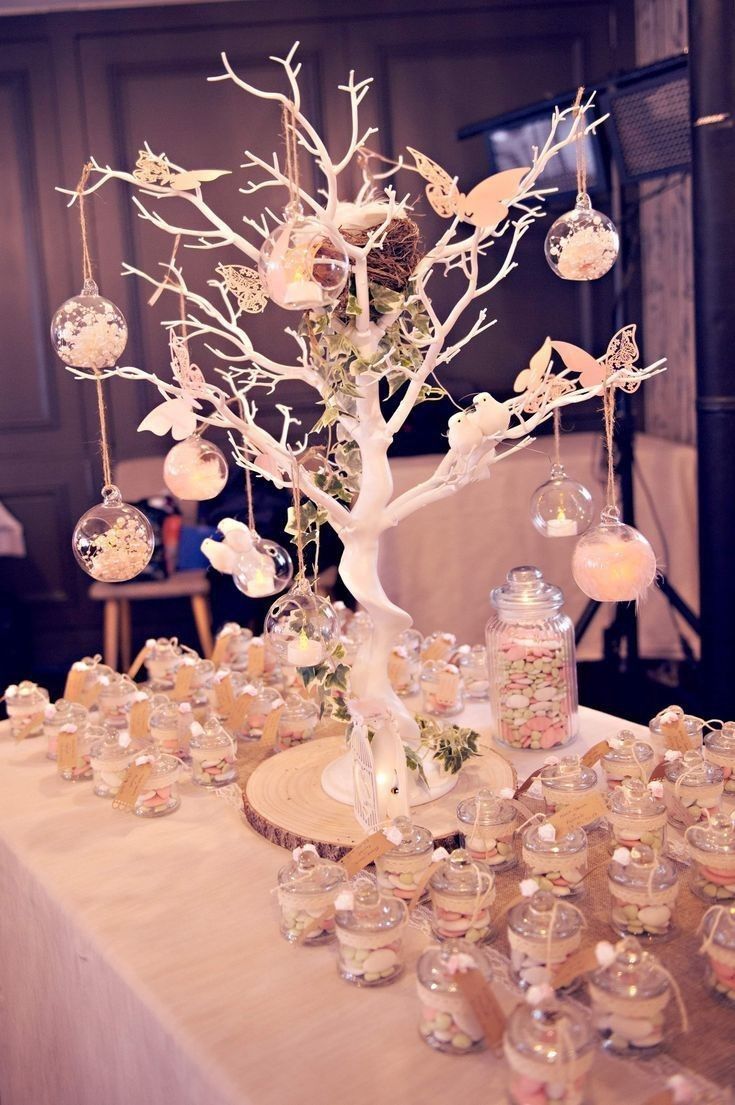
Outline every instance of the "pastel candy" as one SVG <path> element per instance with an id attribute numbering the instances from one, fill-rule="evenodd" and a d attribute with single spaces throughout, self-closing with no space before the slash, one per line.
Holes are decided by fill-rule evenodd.
<path id="1" fill-rule="evenodd" d="M 398 962 L 398 958 L 395 952 L 387 948 L 372 951 L 364 961 L 364 969 L 366 973 L 369 973 L 386 971 L 395 967 Z"/>

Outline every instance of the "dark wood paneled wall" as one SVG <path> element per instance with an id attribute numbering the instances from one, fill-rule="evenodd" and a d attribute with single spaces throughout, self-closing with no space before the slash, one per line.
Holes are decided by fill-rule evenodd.
<path id="1" fill-rule="evenodd" d="M 230 84 L 207 84 L 224 48 L 247 79 L 270 87 L 279 76 L 265 58 L 285 52 L 296 37 L 301 41 L 306 105 L 337 148 L 347 139 L 344 97 L 335 90 L 350 68 L 376 79 L 364 116 L 380 128 L 379 148 L 390 154 L 411 143 L 447 166 L 468 186 L 487 173 L 484 141 L 456 142 L 458 127 L 630 66 L 633 56 L 633 0 L 455 3 L 439 0 L 404 5 L 388 1 L 257 2 L 47 16 L 0 20 L 0 155 L 4 188 L 0 216 L 0 341 L 3 402 L 0 406 L 0 499 L 25 525 L 29 557 L 2 563 L 2 590 L 21 603 L 22 621 L 34 646 L 35 667 L 61 667 L 99 642 L 100 610 L 86 599 L 87 581 L 74 564 L 68 541 L 75 520 L 96 498 L 99 481 L 93 389 L 72 380 L 56 360 L 46 337 L 50 313 L 80 285 L 77 221 L 53 186 L 74 186 L 88 153 L 117 166 L 132 166 L 144 139 L 179 163 L 195 167 L 236 168 L 246 145 L 267 156 L 275 147 L 280 119 L 272 106 L 251 101 Z M 523 241 L 520 269 L 498 290 L 491 308 L 499 323 L 454 366 L 448 383 L 457 397 L 484 387 L 505 391 L 519 366 L 548 332 L 601 346 L 610 330 L 610 284 L 585 295 L 552 277 L 542 257 L 542 229 Z M 171 243 L 138 219 L 124 188 L 112 183 L 89 204 L 101 290 L 124 309 L 132 337 L 123 362 L 162 368 L 167 353 L 158 323 L 176 308 L 169 301 L 149 310 L 144 287 L 120 276 L 122 259 L 151 272 L 169 255 Z M 114 447 L 118 458 L 162 451 L 161 441 L 134 429 L 154 398 L 150 390 L 114 381 L 109 394 Z M 238 194 L 235 176 L 210 185 L 210 200 L 233 222 L 257 203 Z M 285 316 L 274 309 L 252 323 L 253 340 L 278 353 Z M 187 279 L 203 287 L 215 263 L 211 254 L 186 254 Z M 437 228 L 430 212 L 421 218 L 428 239 Z M 285 399 L 304 408 L 305 397 L 293 390 Z M 416 177 L 406 177 L 402 184 L 415 192 Z"/>

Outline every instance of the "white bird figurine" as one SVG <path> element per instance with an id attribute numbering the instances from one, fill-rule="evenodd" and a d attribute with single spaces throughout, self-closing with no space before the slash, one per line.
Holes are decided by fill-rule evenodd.
<path id="1" fill-rule="evenodd" d="M 509 427 L 511 415 L 507 407 L 495 399 L 490 393 L 482 392 L 474 396 L 474 413 L 484 436 L 489 436 L 505 432 Z"/>
<path id="2" fill-rule="evenodd" d="M 470 452 L 473 448 L 481 443 L 483 437 L 483 433 L 474 411 L 460 411 L 450 417 L 448 424 L 448 439 L 450 448 L 456 452 L 462 454 Z"/>

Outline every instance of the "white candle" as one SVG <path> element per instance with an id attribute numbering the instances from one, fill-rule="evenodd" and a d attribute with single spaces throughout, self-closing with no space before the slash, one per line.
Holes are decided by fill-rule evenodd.
<path id="1" fill-rule="evenodd" d="M 549 536 L 555 537 L 572 536 L 576 535 L 578 531 L 577 523 L 574 520 L 565 518 L 556 518 L 547 520 L 547 528 Z"/>
<path id="2" fill-rule="evenodd" d="M 248 597 L 263 597 L 272 595 L 275 590 L 274 574 L 258 569 L 254 574 L 252 578 L 247 581 L 245 585 Z"/>
<path id="3" fill-rule="evenodd" d="M 288 644 L 287 653 L 287 659 L 288 663 L 298 668 L 312 667 L 320 664 L 324 657 L 325 651 L 323 644 L 319 641 L 309 639 L 302 630 L 299 636 Z"/>
<path id="4" fill-rule="evenodd" d="M 286 285 L 282 304 L 293 307 L 307 307 L 322 303 L 324 298 L 324 290 L 321 285 L 313 281 L 301 279 L 288 282 Z"/>

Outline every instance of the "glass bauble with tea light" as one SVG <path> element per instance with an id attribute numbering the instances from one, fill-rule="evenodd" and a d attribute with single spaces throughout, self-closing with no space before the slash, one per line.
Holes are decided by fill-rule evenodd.
<path id="1" fill-rule="evenodd" d="M 272 596 L 284 590 L 292 581 L 294 568 L 293 562 L 287 550 L 276 542 L 257 537 L 253 541 L 252 550 L 240 556 L 236 562 L 232 575 L 233 581 L 240 592 L 250 598 L 259 598 Z"/>
<path id="2" fill-rule="evenodd" d="M 215 498 L 225 487 L 228 477 L 228 466 L 224 455 L 218 446 L 204 439 L 197 433 L 172 446 L 164 461 L 163 476 L 167 487 L 176 498 L 191 501 L 203 501 Z"/>
<path id="3" fill-rule="evenodd" d="M 135 507 L 124 502 L 118 488 L 112 485 L 102 489 L 102 501 L 87 511 L 76 524 L 72 538 L 72 548 L 75 558 L 82 569 L 95 580 L 106 583 L 123 582 L 134 578 L 148 565 L 153 554 L 155 542 L 152 527 L 146 516 Z"/>
<path id="4" fill-rule="evenodd" d="M 558 218 L 549 229 L 545 242 L 545 256 L 552 271 L 563 280 L 589 281 L 598 279 L 607 274 L 617 260 L 620 244 L 618 232 L 612 220 L 602 213 L 593 209 L 589 195 L 582 191 L 577 197 L 574 209 Z"/>
<path id="5" fill-rule="evenodd" d="M 585 533 L 575 547 L 572 558 L 572 573 L 576 584 L 587 597 L 600 602 L 618 602 L 637 601 L 643 598 L 656 578 L 656 555 L 647 539 L 636 529 L 621 522 L 618 509 L 608 505 L 602 512 L 600 523 Z"/>
<path id="6" fill-rule="evenodd" d="M 284 220 L 265 240 L 261 248 L 258 265 L 261 279 L 271 301 L 288 310 L 302 311 L 327 308 L 336 302 L 346 285 L 350 270 L 349 259 L 339 239 L 315 218 L 305 216 L 298 205 L 291 205 L 286 211 Z"/>
<path id="7" fill-rule="evenodd" d="M 324 661 L 330 649 L 339 639 L 339 621 L 329 601 L 319 596 L 304 582 L 300 582 L 272 605 L 266 617 L 264 631 L 266 639 L 278 657 L 289 665 L 298 668 L 316 667 Z"/>
<path id="8" fill-rule="evenodd" d="M 551 471 L 550 478 L 536 489 L 531 498 L 531 520 L 536 530 L 544 536 L 551 538 L 577 536 L 586 531 L 591 524 L 593 512 L 593 502 L 591 494 L 583 484 L 569 478 L 562 464 L 553 464 Z"/>
<path id="9" fill-rule="evenodd" d="M 56 352 L 64 364 L 76 368 L 85 368 L 99 371 L 115 366 L 126 345 L 128 333 L 126 321 L 121 311 L 110 301 L 99 295 L 96 283 L 92 280 L 85 280 L 81 293 L 65 301 L 54 314 L 51 324 L 51 340 Z"/>

